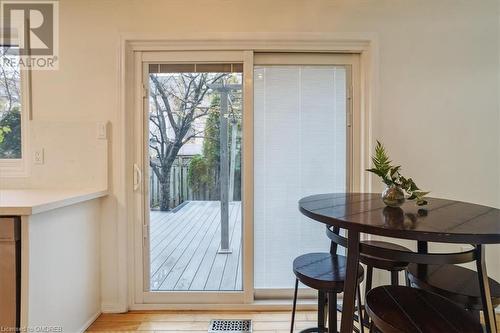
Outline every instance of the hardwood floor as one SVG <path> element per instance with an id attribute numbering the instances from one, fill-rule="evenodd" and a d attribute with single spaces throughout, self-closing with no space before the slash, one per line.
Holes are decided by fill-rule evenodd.
<path id="1" fill-rule="evenodd" d="M 211 319 L 252 319 L 253 323 L 253 331 L 259 333 L 285 333 L 289 332 L 290 326 L 290 311 L 242 312 L 230 312 L 226 311 L 222 312 L 190 311 L 135 311 L 124 314 L 103 314 L 88 328 L 87 332 L 139 332 L 143 333 L 150 332 L 175 332 L 184 333 L 191 332 L 196 333 L 207 332 L 208 326 Z M 316 311 L 297 311 L 295 330 L 298 331 L 302 329 L 315 326 L 316 320 Z M 500 325 L 500 315 L 497 315 L 497 325 Z"/>
<path id="2" fill-rule="evenodd" d="M 119 331 L 162 332 L 207 332 L 208 326 L 211 319 L 252 319 L 253 323 L 253 331 L 260 333 L 280 333 L 289 332 L 290 328 L 290 311 L 250 312 L 211 312 L 189 311 L 154 311 L 152 312 L 130 312 L 126 314 L 103 314 L 89 327 L 88 332 Z M 298 311 L 296 315 L 296 331 L 309 327 L 315 326 L 316 318 L 316 312 L 312 311 Z"/>

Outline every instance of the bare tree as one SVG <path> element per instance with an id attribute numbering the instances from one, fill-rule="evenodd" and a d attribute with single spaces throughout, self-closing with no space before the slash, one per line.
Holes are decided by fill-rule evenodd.
<path id="1" fill-rule="evenodd" d="M 203 73 L 177 73 L 175 74 L 151 74 L 150 105 L 149 119 L 150 123 L 150 137 L 149 142 L 150 152 L 150 166 L 157 177 L 160 185 L 160 210 L 165 211 L 170 209 L 170 177 L 172 166 L 182 146 L 192 139 L 203 135 L 193 126 L 194 120 L 207 115 L 208 108 L 203 106 L 204 99 L 210 89 L 209 85 L 221 80 L 227 75 L 223 74 Z"/>
<path id="2" fill-rule="evenodd" d="M 19 68 L 16 62 L 14 62 L 13 54 L 15 50 L 9 47 L 0 47 L 0 99 L 3 105 L 1 111 L 4 112 L 11 112 L 14 108 L 19 106 L 20 102 L 20 93 L 19 89 L 20 77 L 20 73 Z"/>
<path id="3" fill-rule="evenodd" d="M 21 117 L 20 110 L 21 106 L 20 81 L 21 80 L 19 66 L 18 49 L 13 47 L 4 46 L 0 48 L 0 158 L 21 158 Z"/>

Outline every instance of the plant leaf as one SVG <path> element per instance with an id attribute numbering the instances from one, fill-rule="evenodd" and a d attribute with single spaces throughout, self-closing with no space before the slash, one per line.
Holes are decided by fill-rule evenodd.
<path id="1" fill-rule="evenodd" d="M 412 178 L 406 178 L 400 174 L 401 166 L 399 165 L 395 166 L 391 165 L 392 162 L 389 158 L 385 149 L 385 148 L 381 142 L 377 140 L 373 156 L 371 158 L 373 164 L 373 168 L 366 169 L 366 171 L 371 172 L 382 178 L 382 181 L 388 186 L 399 186 L 409 195 L 408 200 L 416 200 L 417 205 L 424 205 L 428 202 L 422 198 L 430 192 L 421 191 Z"/>

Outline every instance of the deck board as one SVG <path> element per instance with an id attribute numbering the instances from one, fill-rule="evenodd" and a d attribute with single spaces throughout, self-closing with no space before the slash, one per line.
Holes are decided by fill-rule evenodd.
<path id="1" fill-rule="evenodd" d="M 197 271 L 189 288 L 189 290 L 195 291 L 196 290 L 218 290 L 214 285 L 215 281 L 208 282 L 211 274 L 213 275 L 218 273 L 212 272 L 214 268 L 215 269 L 224 269 L 217 264 L 215 268 L 213 267 L 217 257 L 221 258 L 225 258 L 227 254 L 218 253 L 220 246 L 220 224 L 218 229 L 214 236 L 214 238 L 210 244 Z M 229 206 L 230 212 L 229 216 L 232 217 L 234 216 L 232 213 L 235 206 Z M 230 229 L 231 227 L 231 218 L 230 219 Z M 217 259 L 217 263 L 219 262 Z"/>
<path id="2" fill-rule="evenodd" d="M 204 239 L 199 245 L 189 262 L 182 275 L 177 282 L 173 290 L 189 290 L 189 288 L 207 251 L 215 236 L 216 232 L 219 232 L 219 224 L 220 214 L 218 213 L 215 218 L 213 224 L 206 234 Z"/>
<path id="3" fill-rule="evenodd" d="M 230 202 L 229 207 L 229 216 L 230 248 L 232 252 L 228 254 L 218 253 L 220 245 L 220 201 L 189 201 L 175 213 L 170 212 L 150 211 L 151 265 L 151 289 L 164 291 L 171 290 L 241 290 L 242 283 L 241 270 L 241 202 Z"/>
<path id="4" fill-rule="evenodd" d="M 197 249 L 202 245 L 207 233 L 211 229 L 212 225 L 216 225 L 217 210 L 213 209 L 206 217 L 200 217 L 204 220 L 200 227 L 193 231 L 194 237 L 189 240 L 189 242 L 183 242 L 183 244 L 177 248 L 173 256 L 178 255 L 178 260 L 160 286 L 160 289 L 165 290 L 173 290 L 178 281 L 188 265 Z"/>
<path id="5" fill-rule="evenodd" d="M 169 272 L 176 261 L 175 252 L 178 248 L 188 243 L 190 238 L 197 229 L 201 218 L 209 209 L 210 203 L 204 202 L 200 207 L 188 208 L 194 211 L 182 218 L 177 220 L 176 225 L 172 226 L 173 233 L 166 231 L 163 238 L 156 247 L 151 250 L 151 270 L 152 282 L 151 286 L 154 288 L 160 284 Z"/>
<path id="6" fill-rule="evenodd" d="M 224 270 L 229 256 L 230 257 L 235 256 L 233 252 L 221 254 L 216 253 L 207 281 L 205 285 L 204 290 L 220 290 L 220 286 L 223 278 Z M 235 222 L 234 217 L 236 209 L 234 207 L 230 207 L 229 224 L 229 244 L 233 245 L 232 242 L 232 237 L 234 233 L 236 223 Z"/>
<path id="7" fill-rule="evenodd" d="M 241 223 L 235 223 L 234 230 L 231 239 L 230 247 L 233 252 L 231 255 L 227 255 L 224 269 L 219 290 L 235 290 L 235 286 L 236 280 L 239 255 L 240 246 L 239 245 L 241 241 L 241 230 L 242 226 Z"/>

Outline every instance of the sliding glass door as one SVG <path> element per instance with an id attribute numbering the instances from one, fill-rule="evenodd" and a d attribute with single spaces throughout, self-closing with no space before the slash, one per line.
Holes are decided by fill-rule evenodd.
<path id="1" fill-rule="evenodd" d="M 322 226 L 303 217 L 297 209 L 297 201 L 304 196 L 317 193 L 350 191 L 352 187 L 353 153 L 353 100 L 352 87 L 358 68 L 356 55 L 281 53 L 255 53 L 251 51 L 135 52 L 135 79 L 137 112 L 134 116 L 134 135 L 137 139 L 134 164 L 134 196 L 136 200 L 134 241 L 135 289 L 134 301 L 140 304 L 220 304 L 251 303 L 256 299 L 289 297 L 294 282 L 291 266 L 294 257 L 307 252 L 328 251 L 329 245 Z"/>

